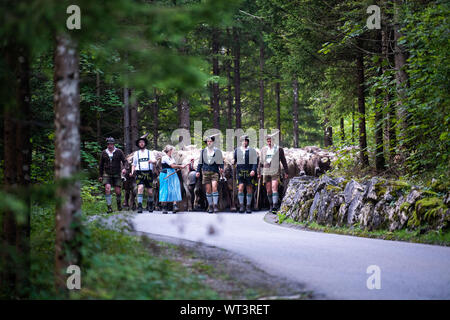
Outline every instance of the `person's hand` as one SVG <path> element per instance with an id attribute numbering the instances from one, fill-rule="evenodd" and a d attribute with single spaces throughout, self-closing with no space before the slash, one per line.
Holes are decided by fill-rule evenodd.
<path id="1" fill-rule="evenodd" d="M 255 176 L 255 171 L 252 170 L 250 173 L 251 178 L 252 177 Z"/>
<path id="2" fill-rule="evenodd" d="M 101 177 L 98 178 L 99 182 L 102 182 L 103 178 Z"/>
<path id="3" fill-rule="evenodd" d="M 257 178 L 260 179 L 261 177 L 260 173 L 259 175 L 258 173 Z"/>
<path id="4" fill-rule="evenodd" d="M 285 173 L 284 175 L 285 179 L 288 179 L 289 177 L 288 173 Z"/>
<path id="5" fill-rule="evenodd" d="M 220 175 L 221 173 L 222 175 L 224 171 L 223 168 L 219 168 Z"/>
<path id="6" fill-rule="evenodd" d="M 126 169 L 123 169 L 122 172 L 123 175 L 126 175 Z"/>
<path id="7" fill-rule="evenodd" d="M 200 176 L 200 172 L 197 172 L 196 175 L 197 178 L 201 177 Z"/>
<path id="8" fill-rule="evenodd" d="M 132 177 L 133 176 L 133 172 L 130 172 L 129 176 Z"/>

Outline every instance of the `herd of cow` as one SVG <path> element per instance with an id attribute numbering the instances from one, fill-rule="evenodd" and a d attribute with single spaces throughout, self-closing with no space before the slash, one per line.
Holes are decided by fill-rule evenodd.
<path id="1" fill-rule="evenodd" d="M 181 211 L 205 210 L 207 206 L 206 196 L 204 187 L 201 183 L 201 179 L 195 177 L 195 172 L 199 159 L 201 150 L 193 145 L 189 145 L 180 150 L 175 150 L 173 156 L 178 164 L 188 164 L 194 159 L 193 165 L 189 165 L 179 171 L 178 174 L 182 191 L 183 200 L 178 206 Z M 303 175 L 318 176 L 331 168 L 331 163 L 337 158 L 333 152 L 313 146 L 301 148 L 284 148 L 286 160 L 288 165 L 287 172 L 289 176 L 288 180 L 282 179 L 279 188 L 279 193 L 282 197 L 284 191 L 288 184 L 290 178 Z M 226 210 L 235 211 L 238 203 L 237 196 L 237 185 L 235 167 L 233 164 L 233 151 L 223 151 L 224 165 L 224 173 L 220 178 L 218 190 L 219 192 L 219 209 L 222 211 Z M 135 211 L 137 190 L 135 178 L 130 176 L 133 153 L 127 156 L 126 174 L 122 178 L 124 182 L 123 187 L 125 191 L 124 207 L 130 207 Z M 158 201 L 159 181 L 158 177 L 161 170 L 161 159 L 164 154 L 161 151 L 153 150 L 157 160 L 156 164 L 153 171 L 154 176 L 153 183 L 154 190 L 155 208 L 158 209 L 159 205 Z M 260 180 L 255 189 L 259 188 L 260 196 L 253 199 L 253 207 L 258 210 L 269 206 L 264 187 Z M 285 168 L 280 164 L 282 173 L 281 177 L 284 177 Z M 257 152 L 259 156 L 259 149 L 256 148 Z"/>

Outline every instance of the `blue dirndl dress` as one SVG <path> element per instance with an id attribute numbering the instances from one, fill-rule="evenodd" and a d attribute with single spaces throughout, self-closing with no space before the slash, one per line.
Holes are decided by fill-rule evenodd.
<path id="1" fill-rule="evenodd" d="M 175 171 L 175 169 L 171 168 L 163 168 L 163 170 L 159 176 L 160 187 L 159 194 L 159 202 L 169 202 L 180 201 L 182 200 L 181 193 L 181 189 L 179 179 L 177 174 L 172 175 L 167 179 L 163 179 Z"/>

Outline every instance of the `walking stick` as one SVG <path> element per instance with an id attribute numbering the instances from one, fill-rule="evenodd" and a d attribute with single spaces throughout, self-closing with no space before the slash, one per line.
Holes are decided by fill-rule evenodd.
<path id="1" fill-rule="evenodd" d="M 255 210 L 259 210 L 259 201 L 260 191 L 261 187 L 260 189 L 261 175 L 258 179 L 258 183 L 257 185 L 258 189 L 257 192 L 257 196 L 255 206 Z"/>
<path id="2" fill-rule="evenodd" d="M 236 208 L 235 204 L 236 190 L 236 169 L 234 163 L 232 166 L 232 186 L 233 190 L 232 195 L 232 204 L 233 208 Z"/>

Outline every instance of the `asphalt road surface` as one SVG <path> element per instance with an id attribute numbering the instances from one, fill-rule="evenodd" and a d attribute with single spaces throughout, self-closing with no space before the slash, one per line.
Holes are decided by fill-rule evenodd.
<path id="1" fill-rule="evenodd" d="M 330 299 L 450 299 L 450 247 L 445 247 L 331 234 L 288 228 L 268 223 L 264 219 L 265 212 L 255 212 L 251 214 L 228 213 L 210 214 L 198 212 L 171 214 L 164 215 L 159 212 L 145 213 L 134 216 L 132 221 L 136 230 L 145 233 L 178 238 L 202 243 L 226 249 L 245 256 L 257 266 L 271 274 L 284 277 L 305 285 L 305 289 L 311 290 L 321 298 Z"/>

